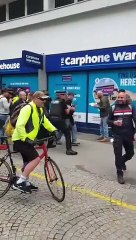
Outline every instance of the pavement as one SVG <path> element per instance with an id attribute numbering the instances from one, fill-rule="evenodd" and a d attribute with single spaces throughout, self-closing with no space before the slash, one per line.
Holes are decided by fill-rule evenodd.
<path id="1" fill-rule="evenodd" d="M 93 239 L 98 240 L 111 240 L 115 239 L 128 240 L 136 240 L 136 176 L 135 172 L 136 166 L 135 156 L 128 162 L 127 169 L 125 173 L 126 185 L 119 185 L 116 180 L 116 172 L 114 164 L 114 155 L 111 143 L 98 143 L 96 140 L 97 136 L 93 135 L 79 133 L 80 146 L 72 148 L 78 150 L 78 156 L 69 156 L 65 155 L 65 144 L 49 150 L 49 154 L 56 162 L 59 166 L 64 177 L 66 188 L 66 195 L 65 200 L 61 203 L 56 202 L 52 197 L 47 187 L 43 170 L 44 162 L 41 162 L 34 172 L 31 177 L 31 181 L 35 184 L 39 186 L 39 191 L 31 194 L 21 194 L 17 191 L 11 190 L 0 200 L 0 240 L 8 239 L 9 240 L 50 240 L 54 239 L 75 240 Z M 18 170 L 21 168 L 21 158 L 19 154 L 15 154 L 13 158 Z M 1 151 L 0 153 L 1 157 L 5 151 Z"/>

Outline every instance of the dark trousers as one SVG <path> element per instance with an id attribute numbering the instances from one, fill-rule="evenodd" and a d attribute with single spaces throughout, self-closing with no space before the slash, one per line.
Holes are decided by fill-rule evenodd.
<path id="1" fill-rule="evenodd" d="M 132 137 L 122 136 L 114 136 L 114 140 L 113 145 L 115 157 L 115 163 L 117 171 L 117 174 L 123 174 L 122 169 L 122 168 L 125 163 L 126 162 L 132 158 L 134 154 L 134 148 L 133 139 Z M 125 154 L 123 156 L 122 154 L 123 146 L 125 150 Z"/>
<path id="2" fill-rule="evenodd" d="M 66 143 L 66 150 L 70 150 L 72 148 L 71 141 L 71 130 L 66 124 L 65 119 L 59 119 L 54 117 L 50 117 L 49 119 L 52 124 L 59 130 L 64 134 Z"/>

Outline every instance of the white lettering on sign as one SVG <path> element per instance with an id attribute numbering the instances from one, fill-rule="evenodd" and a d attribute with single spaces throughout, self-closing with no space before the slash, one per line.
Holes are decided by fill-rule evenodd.
<path id="1" fill-rule="evenodd" d="M 61 66 L 67 65 L 65 66 L 71 66 L 75 65 L 77 66 L 81 66 L 89 64 L 95 64 L 110 63 L 110 62 L 114 64 L 114 62 L 123 62 L 132 61 L 136 61 L 136 52 L 128 52 L 124 51 L 122 52 L 114 52 L 110 54 L 93 55 L 91 56 L 87 54 L 83 56 L 79 57 L 71 57 L 69 56 L 65 58 L 61 58 Z"/>
<path id="2" fill-rule="evenodd" d="M 26 62 L 33 63 L 38 65 L 42 64 L 41 63 L 39 58 L 34 56 L 26 55 Z"/>
<path id="3" fill-rule="evenodd" d="M 20 63 L 11 63 L 5 64 L 7 63 L 4 63 L 0 64 L 0 70 L 9 70 L 16 69 L 20 69 Z"/>
<path id="4" fill-rule="evenodd" d="M 120 80 L 120 86 L 136 86 L 136 78 L 123 78 L 121 79 Z"/>
<path id="5" fill-rule="evenodd" d="M 136 52 L 124 52 L 126 51 L 122 52 L 114 53 L 113 54 L 114 61 L 125 61 L 136 60 Z"/>
<path id="6" fill-rule="evenodd" d="M 77 65 L 81 66 L 85 64 L 96 63 L 100 63 L 109 62 L 110 60 L 110 55 L 106 54 L 107 55 L 103 55 L 93 56 L 85 55 L 85 57 L 80 57 L 74 58 L 68 57 L 64 59 L 65 58 L 61 58 L 61 65 L 64 65 L 64 63 L 69 66 L 70 65 Z"/>

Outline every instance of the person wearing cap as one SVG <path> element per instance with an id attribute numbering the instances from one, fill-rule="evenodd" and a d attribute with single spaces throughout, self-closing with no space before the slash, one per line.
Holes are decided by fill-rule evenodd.
<path id="1" fill-rule="evenodd" d="M 57 96 L 56 100 L 51 103 L 50 114 L 50 120 L 53 124 L 58 129 L 63 133 L 64 133 L 66 144 L 66 155 L 77 155 L 77 152 L 73 150 L 72 151 L 71 135 L 71 131 L 70 127 L 66 124 L 66 119 L 67 119 L 69 114 L 71 110 L 74 110 L 74 108 L 70 106 L 68 107 L 66 103 L 67 97 L 66 91 L 56 91 L 56 96 Z"/>
<path id="2" fill-rule="evenodd" d="M 110 105 L 109 101 L 108 96 L 104 96 L 103 92 L 102 91 L 98 91 L 97 94 L 97 96 L 100 101 L 100 102 L 95 104 L 94 107 L 99 109 L 100 111 L 100 135 L 101 135 L 97 140 L 101 142 L 107 142 L 108 140 L 109 135 L 108 130 L 108 126 L 107 122 L 108 116 L 110 109 Z"/>
<path id="3" fill-rule="evenodd" d="M 32 192 L 30 191 L 35 190 L 39 189 L 32 184 L 28 181 L 30 173 L 35 169 L 35 167 L 39 164 L 40 160 L 39 155 L 35 148 L 34 149 L 33 143 L 37 136 L 41 125 L 50 132 L 52 132 L 55 136 L 57 140 L 58 136 L 58 132 L 57 130 L 46 117 L 43 112 L 44 100 L 45 102 L 46 97 L 43 92 L 39 91 L 38 91 L 33 94 L 33 100 L 28 104 L 22 108 L 19 114 L 15 128 L 15 129 L 12 136 L 12 140 L 14 144 L 14 150 L 20 152 L 21 156 L 22 154 L 23 162 L 22 175 L 13 187 L 13 188 L 21 191 L 22 192 Z"/>

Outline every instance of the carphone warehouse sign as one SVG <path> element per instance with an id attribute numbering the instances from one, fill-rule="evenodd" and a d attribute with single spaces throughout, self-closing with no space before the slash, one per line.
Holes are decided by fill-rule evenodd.
<path id="1" fill-rule="evenodd" d="M 23 64 L 29 67 L 33 67 L 38 69 L 42 69 L 43 67 L 43 55 L 28 51 L 24 50 L 22 52 L 22 58 Z"/>
<path id="2" fill-rule="evenodd" d="M 34 68 L 30 67 L 29 68 L 22 65 L 22 59 L 20 58 L 16 58 L 14 59 L 0 60 L 0 74 L 16 74 L 31 73 L 37 73 L 38 70 Z"/>
<path id="3" fill-rule="evenodd" d="M 48 55 L 46 58 L 46 71 L 48 72 L 63 71 L 76 70 L 76 71 L 92 69 L 98 69 L 115 68 L 132 67 L 136 67 L 136 45 L 132 45 L 134 46 L 126 46 L 113 48 L 101 49 L 85 51 L 78 52 L 64 53 L 60 54 Z"/>

